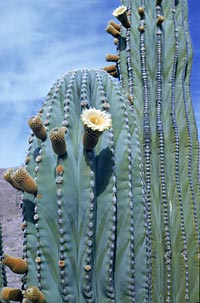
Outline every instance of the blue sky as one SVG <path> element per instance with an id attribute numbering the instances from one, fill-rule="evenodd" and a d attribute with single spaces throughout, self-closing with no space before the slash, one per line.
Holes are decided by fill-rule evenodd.
<path id="1" fill-rule="evenodd" d="M 0 140 L 1 144 L 0 157 L 0 167 L 9 167 L 21 165 L 24 161 L 28 145 L 28 138 L 30 131 L 27 125 L 28 118 L 36 113 L 54 81 L 68 71 L 80 68 L 97 68 L 105 66 L 105 53 L 115 53 L 115 48 L 109 35 L 105 33 L 106 24 L 112 17 L 112 12 L 121 2 L 117 0 L 92 0 L 74 1 L 64 0 L 25 0 L 8 0 L 0 2 L 0 18 L 1 22 L 0 35 L 0 103 L 1 107 L 0 116 Z M 192 76 L 192 94 L 197 122 L 200 130 L 200 109 L 198 104 L 200 97 L 200 37 L 199 32 L 200 22 L 199 18 L 200 4 L 199 0 L 189 0 L 190 26 L 194 52 L 194 60 Z"/>

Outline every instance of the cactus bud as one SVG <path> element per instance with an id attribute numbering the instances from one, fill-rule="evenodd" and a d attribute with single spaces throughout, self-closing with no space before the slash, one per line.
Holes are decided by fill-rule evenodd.
<path id="1" fill-rule="evenodd" d="M 30 288 L 29 286 L 25 292 L 24 291 L 24 296 L 25 298 L 33 303 L 43 303 L 45 302 L 45 298 L 43 294 L 38 288 L 34 286 L 30 286 Z"/>
<path id="2" fill-rule="evenodd" d="M 113 11 L 113 16 L 117 18 L 125 28 L 130 28 L 131 25 L 128 19 L 127 12 L 127 7 L 125 6 L 121 6 L 117 8 Z"/>
<path id="3" fill-rule="evenodd" d="M 19 167 L 18 169 L 13 172 L 12 178 L 14 182 L 18 185 L 20 189 L 28 193 L 32 194 L 36 194 L 37 192 L 37 185 L 34 179 L 33 178 L 27 171 L 24 167 Z"/>
<path id="4" fill-rule="evenodd" d="M 26 273 L 28 267 L 27 263 L 24 259 L 20 258 L 16 258 L 12 256 L 5 254 L 2 259 L 1 263 L 6 266 L 8 266 L 11 270 L 13 272 L 18 274 L 22 274 Z"/>
<path id="5" fill-rule="evenodd" d="M 31 117 L 28 121 L 28 123 L 29 125 L 36 137 L 44 141 L 45 140 L 46 140 L 47 135 L 45 126 L 44 126 L 42 121 L 39 115 L 35 115 L 37 116 Z"/>
<path id="6" fill-rule="evenodd" d="M 164 21 L 165 20 L 164 16 L 160 16 L 162 15 L 158 16 L 157 21 L 157 25 L 161 25 Z"/>
<path id="7" fill-rule="evenodd" d="M 138 9 L 138 13 L 142 19 L 144 16 L 144 7 L 139 7 Z"/>
<path id="8" fill-rule="evenodd" d="M 107 66 L 102 69 L 109 73 L 111 72 L 115 72 L 116 70 L 116 66 L 114 65 L 109 65 L 111 66 Z"/>
<path id="9" fill-rule="evenodd" d="M 24 167 L 19 167 L 19 168 L 15 170 L 11 169 L 7 170 L 7 171 L 4 175 L 5 180 L 9 182 L 14 188 L 25 191 L 25 192 L 33 194 L 36 194 L 37 190 L 37 185 L 35 181 L 32 177 L 27 171 Z"/>
<path id="10" fill-rule="evenodd" d="M 1 299 L 4 300 L 20 301 L 21 302 L 23 297 L 22 294 L 21 290 L 16 288 L 5 287 L 3 288 L 2 288 L 0 296 Z"/>
<path id="11" fill-rule="evenodd" d="M 120 31 L 121 27 L 121 26 L 112 20 L 110 20 L 108 24 L 113 26 L 116 30 Z"/>
<path id="12" fill-rule="evenodd" d="M 116 28 L 109 24 L 106 28 L 106 32 L 110 34 L 115 38 L 118 38 L 120 35 L 119 29 L 118 31 Z"/>
<path id="13" fill-rule="evenodd" d="M 113 62 L 117 62 L 119 60 L 119 56 L 114 54 L 107 54 L 106 57 L 106 61 Z"/>
<path id="14" fill-rule="evenodd" d="M 5 175 L 3 175 L 5 180 L 11 184 L 15 189 L 20 190 L 20 188 L 18 184 L 13 180 L 12 176 L 14 172 L 14 169 L 10 168 L 3 174 Z"/>
<path id="15" fill-rule="evenodd" d="M 65 132 L 63 128 L 55 128 L 51 130 L 49 136 L 50 136 L 51 144 L 52 142 L 52 147 L 55 153 L 60 156 L 64 155 L 66 152 L 66 145 L 65 136 Z"/>

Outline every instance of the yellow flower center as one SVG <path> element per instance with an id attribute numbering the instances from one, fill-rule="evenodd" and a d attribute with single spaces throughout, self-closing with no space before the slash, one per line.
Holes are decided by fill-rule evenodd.
<path id="1" fill-rule="evenodd" d="M 91 116 L 90 118 L 90 122 L 94 123 L 92 124 L 101 125 L 103 123 L 103 119 L 101 117 L 97 116 Z"/>

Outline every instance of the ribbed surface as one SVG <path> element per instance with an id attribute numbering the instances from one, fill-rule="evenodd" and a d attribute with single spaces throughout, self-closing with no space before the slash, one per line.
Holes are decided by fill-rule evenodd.
<path id="1" fill-rule="evenodd" d="M 121 29 L 122 36 L 126 38 L 126 50 L 120 53 L 120 60 L 121 82 L 125 92 L 133 91 L 133 102 L 138 114 L 138 128 L 144 162 L 146 191 L 147 202 L 146 206 L 147 224 L 146 245 L 147 255 L 147 284 L 148 289 L 146 301 L 151 302 L 193 302 L 198 301 L 198 256 L 199 222 L 199 204 L 198 145 L 197 131 L 190 94 L 190 75 L 192 51 L 188 29 L 187 10 L 187 1 L 161 1 L 160 5 L 156 6 L 156 1 L 142 1 L 121 1 L 131 12 L 131 30 Z M 140 5 L 145 11 L 144 17 L 135 16 Z M 157 24 L 158 16 L 164 16 L 164 23 Z M 145 25 L 145 30 L 138 32 L 138 26 Z M 133 85 L 129 85 L 132 70 L 133 80 Z M 129 43 L 131 47 L 131 56 L 129 59 Z"/>
<path id="2" fill-rule="evenodd" d="M 134 302 L 143 301 L 146 295 L 146 256 L 145 197 L 142 160 L 140 150 L 140 145 L 136 122 L 131 117 L 136 114 L 130 107 L 119 86 L 106 72 L 85 70 L 72 72 L 63 77 L 55 84 L 44 103 L 41 117 L 46 125 L 48 134 L 53 127 L 66 126 L 66 134 L 67 154 L 62 157 L 57 157 L 52 150 L 49 138 L 43 142 L 31 135 L 28 155 L 30 159 L 27 169 L 35 177 L 38 184 L 38 194 L 34 199 L 27 193 L 24 197 L 24 217 L 27 222 L 27 226 L 25 230 L 25 243 L 24 255 L 28 260 L 30 267 L 23 286 L 36 285 L 44 292 L 47 302 Z M 80 117 L 82 109 L 92 107 L 110 112 L 112 119 L 112 128 L 101 136 L 97 145 L 93 151 L 87 151 L 83 149 L 82 141 L 83 127 Z"/>
<path id="3" fill-rule="evenodd" d="M 187 303 L 198 302 L 199 278 L 198 258 L 200 198 L 199 185 L 199 166 L 198 159 L 199 151 L 197 131 L 190 94 L 190 77 L 192 50 L 188 27 L 187 0 L 169 1 L 122 0 L 121 4 L 126 5 L 131 28 L 126 29 L 121 27 L 117 50 L 119 57 L 117 68 L 120 82 L 117 82 L 105 72 L 98 70 L 87 70 L 70 72 L 58 80 L 51 89 L 40 111 L 41 117 L 47 130 L 47 139 L 43 142 L 31 134 L 26 162 L 27 171 L 35 178 L 38 185 L 38 192 L 36 196 L 25 194 L 23 199 L 24 255 L 28 262 L 29 270 L 23 281 L 23 289 L 35 284 L 44 294 L 48 303 L 59 302 L 133 303 L 176 302 Z M 88 151 L 84 149 L 82 143 L 83 127 L 80 117 L 83 110 L 91 107 L 107 111 L 112 116 L 112 127 L 101 135 L 98 143 L 94 150 Z M 52 128 L 65 127 L 65 134 L 67 153 L 58 157 L 54 152 L 48 135 Z M 138 13 L 139 6 L 144 10 L 144 15 Z"/>

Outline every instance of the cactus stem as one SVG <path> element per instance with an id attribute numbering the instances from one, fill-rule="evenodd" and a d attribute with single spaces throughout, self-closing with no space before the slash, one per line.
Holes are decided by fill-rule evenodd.
<path id="1" fill-rule="evenodd" d="M 156 0 L 156 5 L 159 5 L 160 6 L 162 2 L 162 0 Z"/>
<path id="2" fill-rule="evenodd" d="M 45 139 L 46 141 L 47 135 L 47 134 L 45 126 L 44 126 L 41 118 L 39 114 L 35 116 L 30 118 L 28 121 L 28 123 L 33 132 L 36 137 L 44 141 Z"/>
<path id="3" fill-rule="evenodd" d="M 1 289 L 0 299 L 8 301 L 6 300 L 9 300 L 21 302 L 23 297 L 22 292 L 21 290 L 16 288 L 5 287 Z"/>
<path id="4" fill-rule="evenodd" d="M 133 71 L 132 64 L 131 53 L 131 49 L 130 36 L 131 32 L 129 28 L 126 33 L 126 54 L 127 58 L 128 72 L 128 78 L 129 94 L 132 95 L 133 95 L 134 92 L 133 91 L 134 84 L 133 81 Z"/>
<path id="5" fill-rule="evenodd" d="M 21 258 L 16 258 L 12 256 L 5 254 L 2 259 L 1 263 L 4 265 L 9 267 L 13 272 L 18 274 L 22 274 L 26 273 L 28 266 L 26 260 L 25 260 Z"/>
<path id="6" fill-rule="evenodd" d="M 55 153 L 60 156 L 64 155 L 66 152 L 65 132 L 64 132 L 63 128 L 56 128 L 58 127 L 54 128 L 50 131 L 49 135 L 52 145 L 52 147 Z"/>
<path id="7" fill-rule="evenodd" d="M 150 119 L 149 115 L 150 107 L 150 103 L 149 86 L 147 74 L 147 61 L 146 54 L 145 37 L 145 33 L 141 31 L 140 37 L 141 71 L 143 86 L 144 110 L 144 120 L 143 124 L 144 132 L 144 147 L 145 161 L 144 168 L 146 172 L 146 177 L 145 181 L 146 185 L 146 201 L 145 216 L 151 219 L 151 180 L 150 157 L 151 152 L 150 143 Z M 151 274 L 152 270 L 152 266 L 151 255 L 152 251 L 151 236 L 152 231 L 151 230 L 151 220 L 147 223 L 146 237 L 147 265 L 148 271 L 146 279 L 146 286 L 149 290 L 149 294 L 146 294 L 147 300 L 151 301 L 152 291 Z"/>
<path id="8" fill-rule="evenodd" d="M 117 8 L 113 11 L 113 16 L 117 18 L 125 28 L 130 28 L 131 26 L 131 25 L 128 19 L 127 12 L 127 7 L 125 6 L 121 6 Z"/>
<path id="9" fill-rule="evenodd" d="M 157 128 L 159 144 L 160 160 L 159 162 L 161 179 L 161 192 L 163 211 L 164 215 L 163 215 L 165 239 L 165 249 L 171 256 L 171 241 L 168 216 L 168 201 L 166 189 L 166 171 L 165 164 L 166 162 L 164 148 L 164 134 L 162 118 L 162 97 L 163 93 L 162 74 L 162 53 L 163 47 L 161 33 L 157 37 Z M 172 259 L 168 258 L 166 264 L 167 264 L 166 269 L 166 273 L 167 293 L 166 302 L 170 302 L 171 275 L 171 260 Z"/>

